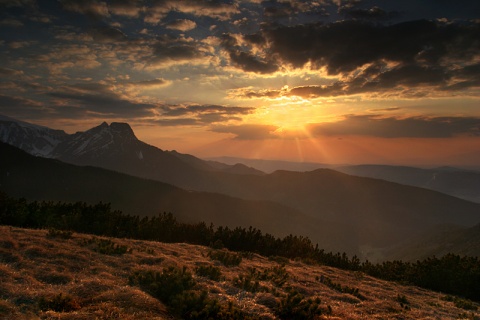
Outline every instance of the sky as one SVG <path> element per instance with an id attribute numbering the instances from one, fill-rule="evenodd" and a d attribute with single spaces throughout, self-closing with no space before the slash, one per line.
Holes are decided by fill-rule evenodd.
<path id="1" fill-rule="evenodd" d="M 0 0 L 0 114 L 72 133 L 89 129 L 104 122 L 129 122 L 139 139 L 162 149 L 188 153 L 201 157 L 230 156 L 339 164 L 373 163 L 427 166 L 446 165 L 480 166 L 480 0 L 350 0 L 293 1 L 289 0 L 176 0 L 120 0 L 112 1 L 90 0 Z"/>

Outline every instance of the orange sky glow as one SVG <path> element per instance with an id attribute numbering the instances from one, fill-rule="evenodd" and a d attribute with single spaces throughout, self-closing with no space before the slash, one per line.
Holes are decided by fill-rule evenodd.
<path id="1" fill-rule="evenodd" d="M 86 130 L 103 122 L 129 122 L 139 139 L 165 150 L 175 150 L 201 157 L 228 156 L 344 164 L 369 163 L 421 165 L 449 165 L 480 166 L 480 18 L 480 3 L 473 1 L 461 5 L 450 2 L 435 3 L 434 9 L 429 1 L 362 1 L 328 0 L 319 1 L 195 0 L 172 1 L 166 0 L 82 1 L 64 0 L 53 2 L 11 0 L 0 4 L 0 114 L 72 133 Z"/>

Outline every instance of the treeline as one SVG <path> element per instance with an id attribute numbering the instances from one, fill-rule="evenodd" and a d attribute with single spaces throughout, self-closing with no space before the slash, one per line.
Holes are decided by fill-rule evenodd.
<path id="1" fill-rule="evenodd" d="M 241 228 L 216 227 L 202 223 L 179 223 L 171 213 L 165 213 L 152 217 L 129 216 L 111 208 L 110 204 L 102 203 L 91 205 L 81 202 L 74 203 L 36 202 L 29 202 L 24 199 L 14 199 L 0 192 L 0 224 L 21 227 L 66 230 L 105 236 L 167 242 L 182 242 L 219 248 L 224 247 L 233 251 L 247 251 L 257 253 L 268 257 L 279 256 L 291 259 L 300 259 L 308 263 L 317 263 L 347 270 L 360 271 L 382 279 L 416 285 L 421 287 L 480 301 L 480 260 L 476 257 L 462 257 L 450 254 L 440 258 L 431 258 L 413 263 L 397 261 L 374 264 L 367 261 L 362 263 L 356 256 L 350 258 L 345 254 L 326 252 L 315 245 L 306 237 L 290 235 L 283 238 L 278 238 L 254 228 Z"/>

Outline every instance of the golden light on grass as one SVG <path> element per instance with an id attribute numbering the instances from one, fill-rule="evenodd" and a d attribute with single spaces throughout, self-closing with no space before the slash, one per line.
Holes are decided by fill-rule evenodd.
<path id="1" fill-rule="evenodd" d="M 199 290 L 206 289 L 211 297 L 222 303 L 232 302 L 243 311 L 267 319 L 278 319 L 275 310 L 279 304 L 279 295 L 285 294 L 286 287 L 291 287 L 308 298 L 320 298 L 322 311 L 331 308 L 331 314 L 324 314 L 317 319 L 439 319 L 480 318 L 479 304 L 475 303 L 477 310 L 466 310 L 456 307 L 452 301 L 446 301 L 444 294 L 376 279 L 359 272 L 351 272 L 323 266 L 306 264 L 299 261 L 285 260 L 284 268 L 277 262 L 255 254 L 244 255 L 240 265 L 227 267 L 209 257 L 210 248 L 185 244 L 171 244 L 143 241 L 101 238 L 132 250 L 127 253 L 115 255 L 98 253 L 83 244 L 91 235 L 73 234 L 71 239 L 49 239 L 45 230 L 29 230 L 1 226 L 0 231 L 0 241 L 2 245 L 0 269 L 0 319 L 94 319 L 165 319 L 171 318 L 164 304 L 136 286 L 129 284 L 129 276 L 136 270 L 160 271 L 170 266 L 185 267 L 193 274 Z M 233 284 L 233 280 L 241 274 L 245 275 L 254 270 L 259 274 L 282 267 L 289 274 L 285 284 L 279 285 L 270 280 L 259 280 L 262 290 L 251 292 L 240 289 Z M 200 266 L 214 266 L 221 271 L 222 279 L 215 281 L 195 274 L 195 270 Z M 49 310 L 55 307 L 51 302 L 59 298 L 66 310 Z M 356 290 L 357 294 L 345 293 L 345 289 Z M 42 299 L 47 302 L 40 309 Z"/>

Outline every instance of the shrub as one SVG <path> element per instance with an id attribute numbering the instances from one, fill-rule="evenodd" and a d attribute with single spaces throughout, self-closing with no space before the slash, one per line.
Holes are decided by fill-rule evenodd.
<path id="1" fill-rule="evenodd" d="M 232 253 L 228 251 L 224 250 L 216 250 L 214 251 L 209 251 L 208 256 L 213 260 L 215 260 L 220 262 L 224 265 L 228 267 L 233 266 L 237 266 L 241 263 L 242 259 L 242 257 L 240 254 Z"/>
<path id="2" fill-rule="evenodd" d="M 196 282 L 186 268 L 169 267 L 161 272 L 147 271 L 138 271 L 131 275 L 129 280 L 130 284 L 139 285 L 142 289 L 166 304 L 171 313 L 183 319 L 215 319 L 224 320 L 257 319 L 246 314 L 231 303 L 227 305 L 221 305 L 217 299 L 213 299 L 209 297 L 207 291 L 203 290 L 199 292 L 192 289 L 196 286 Z"/>
<path id="3" fill-rule="evenodd" d="M 83 245 L 90 247 L 94 251 L 102 254 L 111 255 L 121 255 L 126 253 L 130 253 L 133 251 L 124 245 L 119 245 L 109 239 L 101 239 L 94 237 L 91 238 L 83 241 Z"/>
<path id="4" fill-rule="evenodd" d="M 306 320 L 313 319 L 317 316 L 322 314 L 322 311 L 320 307 L 321 302 L 319 298 L 313 299 L 305 299 L 303 295 L 294 290 L 287 293 L 288 294 L 280 300 L 278 308 L 276 311 L 276 313 L 280 319 L 291 319 Z"/>
<path id="5" fill-rule="evenodd" d="M 326 285 L 332 289 L 341 293 L 345 293 L 350 294 L 362 300 L 365 300 L 365 297 L 359 293 L 359 289 L 357 288 L 346 286 L 347 285 L 343 286 L 341 284 L 333 282 L 330 278 L 322 275 L 319 277 L 317 277 L 317 280 Z"/>
<path id="6" fill-rule="evenodd" d="M 289 278 L 289 274 L 283 265 L 280 266 L 275 266 L 264 270 L 260 277 L 260 280 L 267 280 L 271 282 L 276 286 L 278 287 L 282 287 L 286 282 Z"/>
<path id="7" fill-rule="evenodd" d="M 396 299 L 400 304 L 400 306 L 406 310 L 410 310 L 409 303 L 410 305 L 410 303 L 405 295 L 402 295 L 398 294 Z"/>
<path id="8" fill-rule="evenodd" d="M 284 265 L 288 264 L 290 260 L 288 258 L 280 256 L 269 256 L 268 259 L 270 261 L 274 261 L 280 264 Z"/>
<path id="9" fill-rule="evenodd" d="M 255 275 L 251 273 L 247 273 L 249 274 L 243 275 L 242 274 L 233 279 L 233 284 L 234 286 L 243 290 L 248 291 L 254 293 L 256 292 L 265 290 L 265 288 L 261 286 Z"/>
<path id="10" fill-rule="evenodd" d="M 220 313 L 221 307 L 219 303 L 216 299 L 210 299 L 206 291 L 196 292 L 197 291 L 188 290 L 174 296 L 169 305 L 170 311 L 174 314 L 179 316 L 183 319 L 216 319 L 218 314 Z"/>
<path id="11" fill-rule="evenodd" d="M 215 266 L 207 265 L 209 266 L 202 266 L 204 265 L 197 267 L 195 271 L 198 276 L 206 277 L 207 278 L 212 280 L 217 281 L 221 280 L 222 276 L 222 274 L 220 268 Z"/>
<path id="12" fill-rule="evenodd" d="M 49 229 L 46 236 L 48 237 L 46 238 L 54 238 L 67 239 L 71 239 L 73 234 L 73 232 L 71 231 L 60 230 L 54 229 Z"/>
<path id="13" fill-rule="evenodd" d="M 459 308 L 466 310 L 477 310 L 477 308 L 475 304 L 472 301 L 453 296 L 446 296 L 441 299 L 445 301 L 453 302 L 456 307 Z"/>
<path id="14" fill-rule="evenodd" d="M 58 312 L 68 312 L 77 310 L 81 308 L 77 301 L 69 295 L 65 295 L 61 293 L 52 297 L 41 297 L 38 303 L 40 310 L 45 311 L 51 310 Z"/>
<path id="15" fill-rule="evenodd" d="M 130 278 L 130 283 L 139 285 L 142 289 L 158 299 L 170 305 L 177 295 L 181 294 L 182 292 L 193 288 L 196 283 L 191 274 L 184 266 L 182 269 L 175 267 L 169 267 L 161 272 L 147 271 L 136 271 Z"/>

